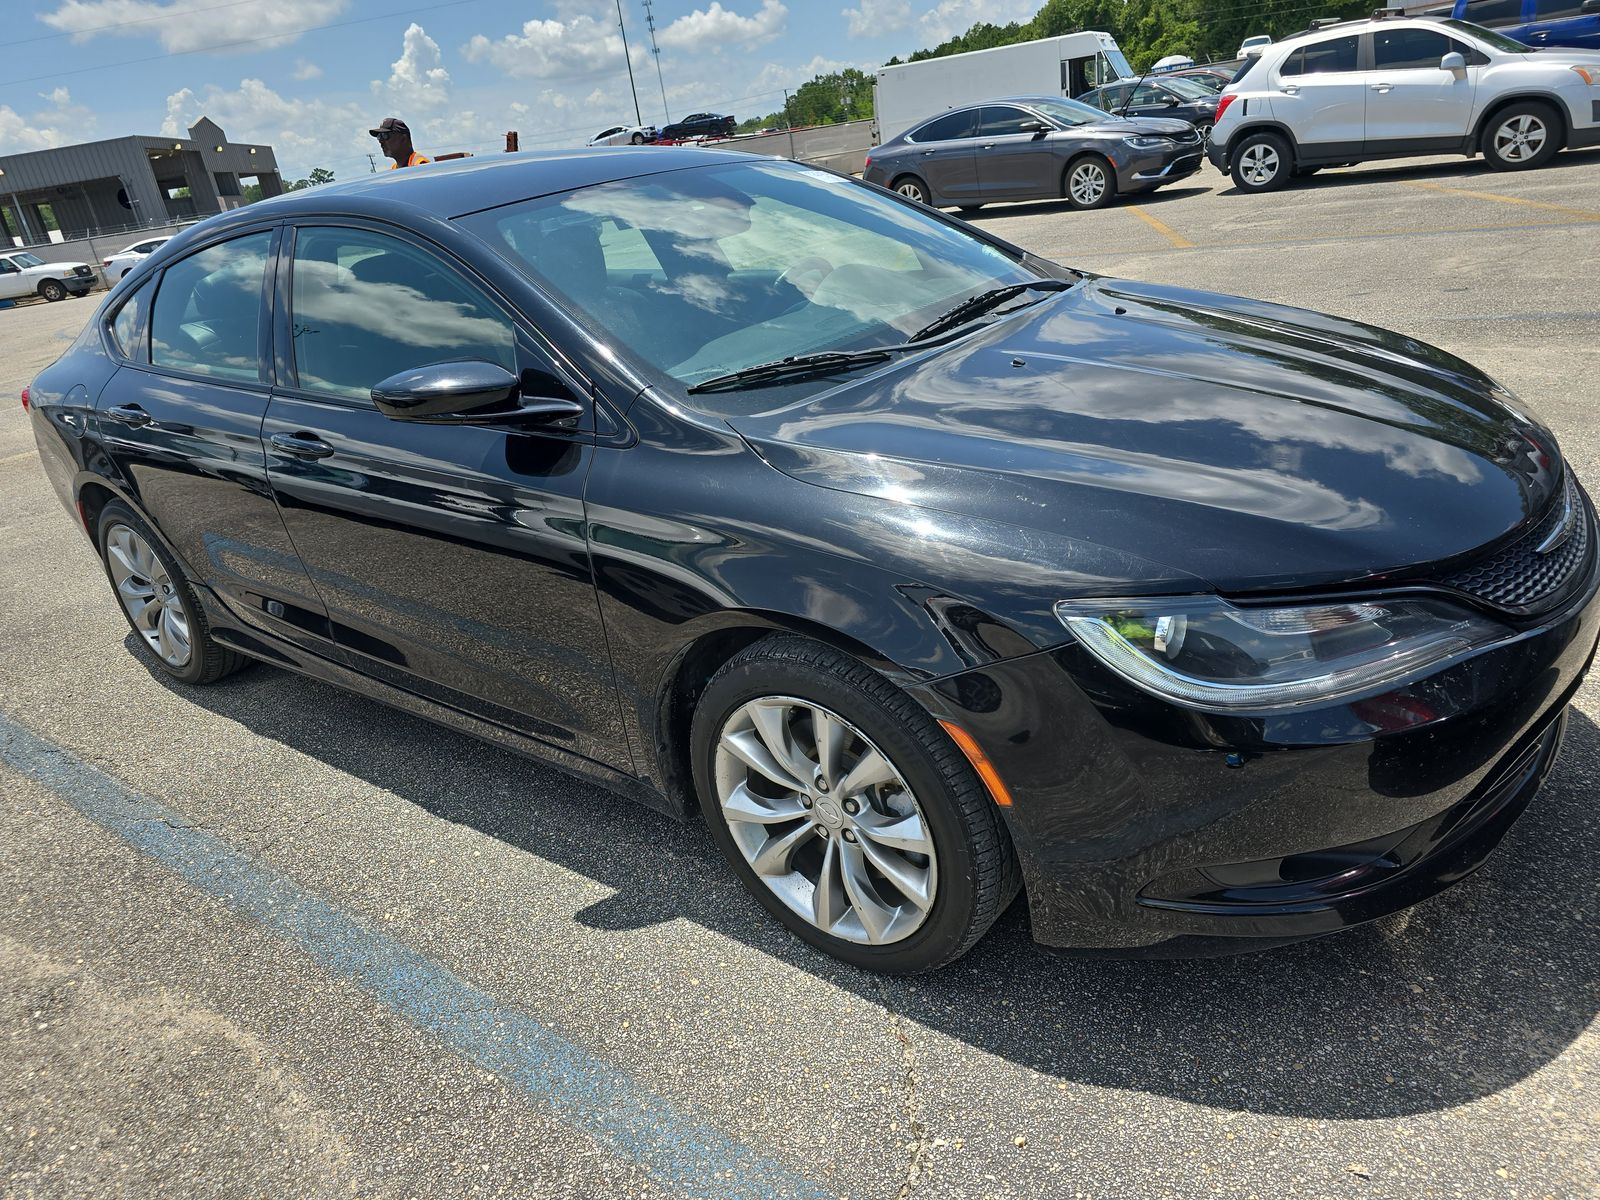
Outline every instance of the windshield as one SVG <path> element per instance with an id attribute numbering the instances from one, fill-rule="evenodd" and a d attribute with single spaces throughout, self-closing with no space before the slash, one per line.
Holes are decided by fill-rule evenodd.
<path id="1" fill-rule="evenodd" d="M 1437 23 L 1443 26 L 1475 38 L 1494 49 L 1508 53 L 1520 53 L 1525 54 L 1534 52 L 1534 48 L 1495 31 L 1472 23 L 1455 19 L 1446 19 Z"/>
<path id="2" fill-rule="evenodd" d="M 755 163 L 666 171 L 532 199 L 463 218 L 461 223 L 547 290 L 564 299 L 572 313 L 678 393 L 702 381 L 789 356 L 864 349 L 901 343 L 955 303 L 991 288 L 1040 278 L 998 248 L 922 210 L 830 173 L 789 163 Z M 736 394 L 709 403 L 738 402 Z"/>
<path id="3" fill-rule="evenodd" d="M 31 253 L 23 252 L 19 252 L 11 255 L 12 260 L 20 266 L 26 268 L 44 265 L 44 261 Z"/>
<path id="4" fill-rule="evenodd" d="M 1049 98 L 1029 99 L 1026 104 L 1043 115 L 1060 124 L 1067 126 L 1074 126 L 1092 122 L 1103 122 L 1106 118 L 1106 113 L 1090 105 L 1073 100 Z"/>
<path id="5" fill-rule="evenodd" d="M 1165 78 L 1161 80 L 1162 86 L 1187 99 L 1209 99 L 1212 93 L 1209 89 L 1191 79 L 1183 78 Z"/>

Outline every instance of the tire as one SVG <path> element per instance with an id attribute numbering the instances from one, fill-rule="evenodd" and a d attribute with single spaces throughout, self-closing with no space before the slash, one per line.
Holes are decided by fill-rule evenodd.
<path id="1" fill-rule="evenodd" d="M 1514 103 L 1496 113 L 1485 125 L 1481 143 L 1482 155 L 1492 168 L 1503 171 L 1531 169 L 1546 165 L 1560 149 L 1563 132 L 1559 117 L 1549 105 L 1533 101 Z"/>
<path id="2" fill-rule="evenodd" d="M 724 665 L 709 682 L 696 708 L 691 731 L 695 783 L 711 835 L 745 885 L 771 914 L 808 944 L 857 967 L 896 975 L 930 970 L 952 962 L 976 944 L 1020 890 L 1020 869 L 1000 813 L 958 748 L 933 718 L 900 689 L 847 655 L 809 640 L 780 635 L 757 642 Z M 815 735 L 819 719 L 840 732 L 831 789 L 818 764 Z M 792 781 L 806 769 L 816 772 L 806 789 L 782 787 L 730 746 L 738 745 Z M 777 766 L 761 730 L 782 729 L 782 751 L 797 770 Z M 898 840 L 931 847 L 928 854 L 877 840 L 892 831 Z M 843 786 L 855 774 L 875 777 L 845 795 Z M 896 886 L 877 864 L 885 862 L 904 886 Z"/>
<path id="3" fill-rule="evenodd" d="M 631 136 L 630 141 L 633 146 L 642 145 L 645 139 L 642 134 L 636 133 Z"/>
<path id="4" fill-rule="evenodd" d="M 60 281 L 53 279 L 46 279 L 39 284 L 38 289 L 39 294 L 48 302 L 54 303 L 65 299 L 68 294 L 66 288 Z"/>
<path id="5" fill-rule="evenodd" d="M 1092 210 L 1104 207 L 1116 196 L 1117 188 L 1115 172 L 1109 161 L 1095 153 L 1083 156 L 1069 164 L 1063 176 L 1063 194 L 1072 208 L 1080 210 Z"/>
<path id="6" fill-rule="evenodd" d="M 906 175 L 895 179 L 891 185 L 892 190 L 907 198 L 927 206 L 930 202 L 926 184 L 919 178 L 913 175 Z"/>
<path id="7" fill-rule="evenodd" d="M 183 571 L 141 518 L 121 502 L 112 501 L 102 510 L 97 529 L 97 545 L 115 596 L 146 659 L 177 681 L 195 686 L 211 684 L 242 667 L 248 660 L 214 641 L 207 626 L 204 611 Z M 156 605 L 147 626 L 136 615 L 136 607 L 147 613 Z M 181 661 L 168 649 L 185 651 Z"/>
<path id="8" fill-rule="evenodd" d="M 1246 135 L 1230 155 L 1230 173 L 1236 187 L 1242 192 L 1255 193 L 1277 190 L 1291 178 L 1293 161 L 1289 145 L 1282 136 L 1270 131 Z"/>

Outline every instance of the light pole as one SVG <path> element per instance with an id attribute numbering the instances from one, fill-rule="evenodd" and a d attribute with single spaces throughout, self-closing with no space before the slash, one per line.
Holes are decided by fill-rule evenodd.
<path id="1" fill-rule="evenodd" d="M 634 78 L 631 66 L 631 58 L 628 51 L 625 28 L 623 20 L 620 0 L 616 0 L 616 8 L 624 53 L 636 115 L 636 124 L 642 126 L 642 114 L 640 110 Z"/>
<path id="2" fill-rule="evenodd" d="M 652 7 L 652 0 L 643 0 L 651 46 L 651 52 L 655 61 L 662 98 L 665 123 L 670 124 L 671 120 L 661 69 L 660 54 L 656 41 Z"/>

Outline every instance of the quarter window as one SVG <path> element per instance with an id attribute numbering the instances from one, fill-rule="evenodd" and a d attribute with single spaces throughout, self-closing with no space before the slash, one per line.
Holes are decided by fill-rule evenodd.
<path id="1" fill-rule="evenodd" d="M 921 127 L 912 135 L 910 140 L 921 143 L 958 139 L 972 136 L 976 110 L 964 110 L 937 118 Z"/>
<path id="2" fill-rule="evenodd" d="M 147 349 L 143 337 L 148 309 L 148 301 L 151 289 L 149 285 L 144 284 L 123 302 L 112 321 L 111 332 L 118 349 L 127 358 L 141 362 L 148 360 Z"/>
<path id="3" fill-rule="evenodd" d="M 1358 37 L 1353 35 L 1321 42 L 1303 47 L 1293 52 L 1280 68 L 1279 75 L 1288 76 L 1324 73 L 1351 72 L 1357 70 Z"/>
<path id="4" fill-rule="evenodd" d="M 374 385 L 401 371 L 442 362 L 480 359 L 516 372 L 515 325 L 497 306 L 434 255 L 399 239 L 363 230 L 343 228 L 301 228 L 296 235 L 293 259 L 291 336 L 299 387 L 368 402 Z"/>
<path id="5" fill-rule="evenodd" d="M 255 382 L 261 381 L 260 344 L 263 287 L 273 234 L 268 230 L 216 245 L 191 255 L 166 268 L 151 313 L 151 358 L 152 364 L 235 380 Z"/>

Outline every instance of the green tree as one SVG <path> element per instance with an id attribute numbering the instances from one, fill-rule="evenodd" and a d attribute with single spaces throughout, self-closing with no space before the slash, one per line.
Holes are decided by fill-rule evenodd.
<path id="1" fill-rule="evenodd" d="M 334 173 L 328 169 L 319 167 L 313 169 L 308 177 L 300 179 L 284 185 L 284 191 L 296 191 L 332 182 L 334 181 Z M 257 193 L 259 197 L 259 187 Z"/>

